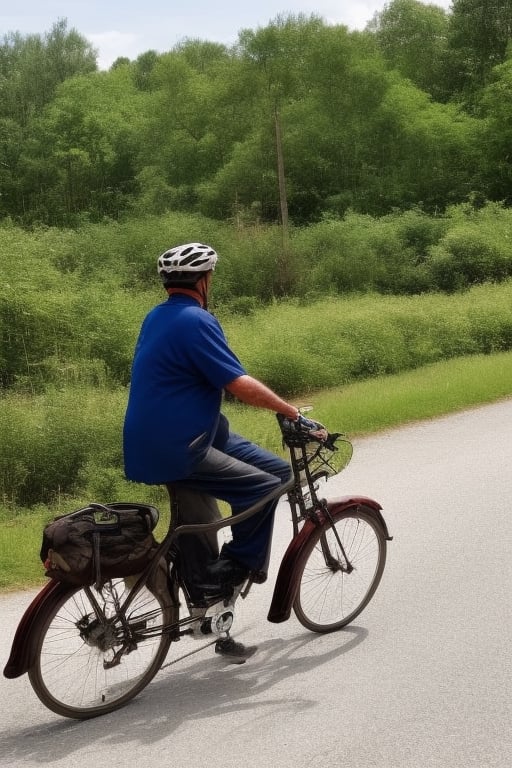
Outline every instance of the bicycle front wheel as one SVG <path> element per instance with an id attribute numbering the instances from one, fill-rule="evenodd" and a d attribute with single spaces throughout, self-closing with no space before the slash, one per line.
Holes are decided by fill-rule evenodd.
<path id="1" fill-rule="evenodd" d="M 39 629 L 34 663 L 28 673 L 33 689 L 43 704 L 56 713 L 70 718 L 85 719 L 95 717 L 117 709 L 137 695 L 154 677 L 164 660 L 171 641 L 170 634 L 162 634 L 162 628 L 174 622 L 175 609 L 145 585 L 136 595 L 124 615 L 117 611 L 118 602 L 126 597 L 128 589 L 123 579 L 118 579 L 106 584 L 98 593 L 93 587 L 70 589 L 46 618 Z"/>
<path id="2" fill-rule="evenodd" d="M 354 620 L 368 604 L 380 583 L 386 560 L 386 539 L 381 527 L 369 509 L 360 504 L 333 515 L 334 523 L 342 550 L 331 526 L 315 531 L 308 545 L 307 557 L 301 576 L 298 590 L 294 605 L 294 612 L 303 626 L 315 632 L 324 633 L 333 631 L 345 626 Z"/>

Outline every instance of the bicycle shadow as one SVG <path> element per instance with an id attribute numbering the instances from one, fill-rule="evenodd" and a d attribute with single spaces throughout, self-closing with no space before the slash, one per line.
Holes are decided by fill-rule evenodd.
<path id="1" fill-rule="evenodd" d="M 262 700 L 257 698 L 287 679 L 313 670 L 350 652 L 367 638 L 368 629 L 351 625 L 342 631 L 325 635 L 302 634 L 293 639 L 269 639 L 260 644 L 256 655 L 243 665 L 232 665 L 214 654 L 213 647 L 203 646 L 198 651 L 173 661 L 171 656 L 147 689 L 125 708 L 94 720 L 78 721 L 63 719 L 34 728 L 25 728 L 0 739 L 0 755 L 13 765 L 28 758 L 39 763 L 54 763 L 84 749 L 90 749 L 92 743 L 102 750 L 150 745 L 167 738 L 186 722 L 238 713 L 246 710 L 279 712 L 304 710 L 316 706 L 316 700 L 304 694 L 311 692 L 311 686 L 296 687 L 297 694 L 293 698 L 285 694 Z M 171 645 L 170 654 L 177 647 Z"/>
<path id="2" fill-rule="evenodd" d="M 153 692 L 159 704 L 169 706 L 169 681 L 173 688 L 172 701 L 178 701 L 181 706 L 177 722 L 173 723 L 173 716 L 179 713 L 167 712 L 166 722 L 168 727 L 179 727 L 184 716 L 188 718 L 211 717 L 221 713 L 237 712 L 262 706 L 273 706 L 281 700 L 253 701 L 258 695 L 271 689 L 286 679 L 312 670 L 350 651 L 364 640 L 368 633 L 365 628 L 352 627 L 344 632 L 322 637 L 308 635 L 302 635 L 293 640 L 276 639 L 264 641 L 259 647 L 257 653 L 245 666 L 227 665 L 225 661 L 216 657 L 208 660 L 212 662 L 206 669 L 203 661 L 197 670 L 184 670 L 177 678 L 171 666 L 171 675 L 167 681 L 157 678 L 153 685 Z M 314 700 L 297 697 L 292 701 L 288 696 L 283 702 L 287 709 L 292 703 L 295 711 L 299 705 L 303 710 L 315 704 Z M 323 653 L 318 653 L 318 647 L 321 643 L 332 647 Z M 340 639 L 348 634 L 354 635 L 341 644 Z M 213 648 L 207 652 L 213 654 Z"/>

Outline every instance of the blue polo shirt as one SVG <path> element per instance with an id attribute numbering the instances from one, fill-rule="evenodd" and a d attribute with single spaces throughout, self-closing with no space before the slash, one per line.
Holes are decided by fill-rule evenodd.
<path id="1" fill-rule="evenodd" d="M 134 354 L 130 390 L 123 431 L 125 473 L 130 480 L 150 484 L 162 484 L 187 477 L 214 440 L 219 422 L 222 393 L 225 386 L 246 372 L 228 345 L 221 327 L 217 320 L 191 297 L 181 294 L 176 294 L 151 310 L 143 322 Z"/>

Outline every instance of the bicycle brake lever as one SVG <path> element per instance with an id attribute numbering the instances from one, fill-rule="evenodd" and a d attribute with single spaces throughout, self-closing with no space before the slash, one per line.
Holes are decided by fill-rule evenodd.
<path id="1" fill-rule="evenodd" d="M 339 450 L 335 443 L 338 438 L 343 434 L 341 433 L 328 433 L 328 437 L 323 443 L 323 445 L 332 451 L 337 451 Z"/>

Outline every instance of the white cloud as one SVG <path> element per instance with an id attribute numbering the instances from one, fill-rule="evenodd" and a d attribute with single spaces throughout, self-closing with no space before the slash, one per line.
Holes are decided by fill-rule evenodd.
<path id="1" fill-rule="evenodd" d="M 138 54 L 146 50 L 146 44 L 136 34 L 123 32 L 113 30 L 107 32 L 87 34 L 86 37 L 98 51 L 98 67 L 103 70 L 108 69 L 115 60 L 120 57 L 127 57 L 132 60 L 138 56 Z"/>

